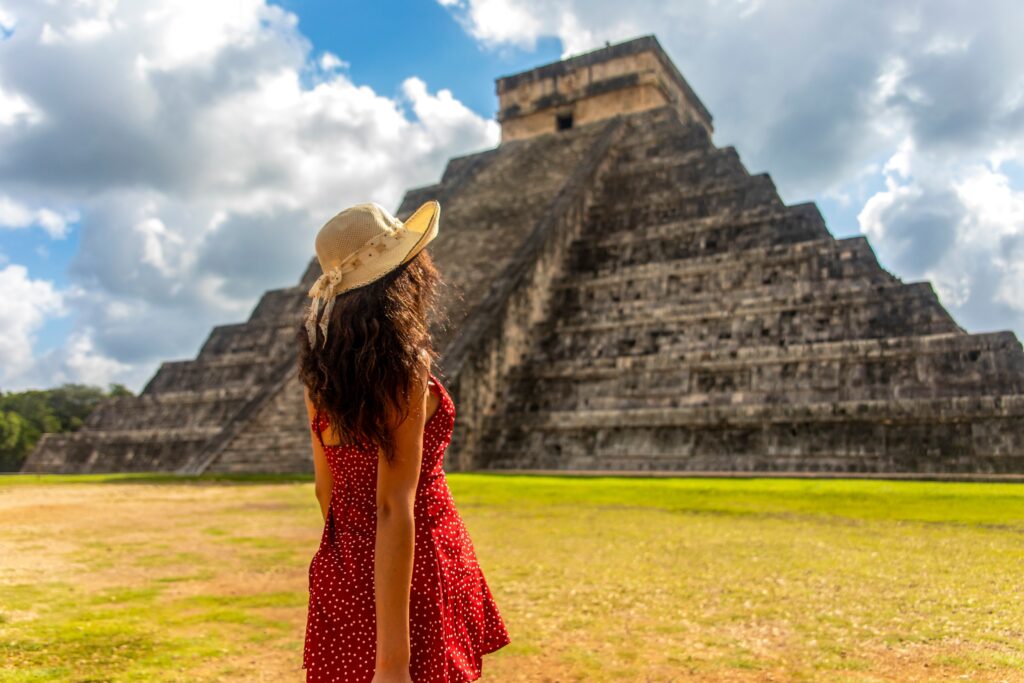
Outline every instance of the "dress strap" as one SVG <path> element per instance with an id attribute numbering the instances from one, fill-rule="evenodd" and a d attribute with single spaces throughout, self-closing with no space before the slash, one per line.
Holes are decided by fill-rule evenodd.
<path id="1" fill-rule="evenodd" d="M 441 398 L 443 402 L 452 403 L 451 398 L 446 389 L 431 371 L 430 377 L 433 382 L 434 386 L 437 388 L 437 392 Z"/>

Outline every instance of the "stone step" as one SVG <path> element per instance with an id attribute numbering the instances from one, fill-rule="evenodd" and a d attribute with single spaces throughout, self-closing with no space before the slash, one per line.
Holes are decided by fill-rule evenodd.
<path id="1" fill-rule="evenodd" d="M 653 192 L 671 192 L 693 186 L 705 185 L 713 180 L 738 179 L 750 176 L 733 147 L 718 148 L 708 147 L 656 158 L 620 164 L 605 176 L 605 187 L 622 196 L 641 196 Z"/>
<path id="2" fill-rule="evenodd" d="M 719 214 L 726 216 L 737 216 L 750 209 L 775 207 L 781 210 L 784 206 L 768 174 L 759 174 L 736 179 L 714 180 L 702 185 L 660 193 L 651 193 L 622 199 L 613 194 L 606 195 L 608 198 L 589 207 L 586 218 L 587 232 L 601 234 L 638 229 L 679 220 L 703 218 Z"/>
<path id="3" fill-rule="evenodd" d="M 880 286 L 846 296 L 830 296 L 827 291 L 806 301 L 769 301 L 729 307 L 705 303 L 672 315 L 647 311 L 625 319 L 566 323 L 555 321 L 549 334 L 542 339 L 540 350 L 551 360 L 576 357 L 609 357 L 655 353 L 675 353 L 715 347 L 734 348 L 750 345 L 765 345 L 949 333 L 962 331 L 940 305 L 929 283 L 913 283 L 906 285 Z"/>
<path id="4" fill-rule="evenodd" d="M 253 321 L 215 326 L 201 348 L 197 358 L 201 360 L 223 356 L 227 354 L 250 353 L 260 354 L 267 358 L 269 363 L 273 359 L 281 358 L 288 353 L 294 353 L 297 346 L 297 338 L 301 329 L 301 316 L 292 321 L 274 322 L 265 322 Z"/>
<path id="5" fill-rule="evenodd" d="M 304 439 L 297 442 L 293 435 L 286 432 L 273 433 L 269 435 L 253 436 L 249 438 L 244 434 L 238 437 L 238 446 L 216 458 L 205 471 L 211 473 L 256 473 L 313 472 L 312 453 L 307 429 L 302 434 Z"/>
<path id="6" fill-rule="evenodd" d="M 250 316 L 249 322 L 255 322 L 275 324 L 288 324 L 297 323 L 309 301 L 307 293 L 309 288 L 300 285 L 291 287 L 267 291 L 262 296 Z"/>
<path id="7" fill-rule="evenodd" d="M 260 393 L 262 386 L 253 386 L 167 392 L 107 399 L 92 412 L 82 427 L 91 430 L 115 431 L 135 429 L 140 430 L 174 428 L 219 428 L 228 423 L 240 407 Z"/>
<path id="8" fill-rule="evenodd" d="M 707 130 L 698 124 L 681 122 L 670 115 L 658 118 L 642 117 L 630 122 L 630 128 L 623 137 L 616 148 L 617 163 L 622 164 L 664 157 L 668 157 L 695 150 L 712 148 L 713 144 Z"/>
<path id="9" fill-rule="evenodd" d="M 717 286 L 703 289 L 698 285 L 693 287 L 672 285 L 664 290 L 654 287 L 634 287 L 631 296 L 625 299 L 604 291 L 602 297 L 592 296 L 593 292 L 586 292 L 588 296 L 574 297 L 572 290 L 556 300 L 553 309 L 561 326 L 585 325 L 597 321 L 613 324 L 642 316 L 698 315 L 705 311 L 718 309 L 729 310 L 741 307 L 753 307 L 769 305 L 776 302 L 780 305 L 800 305 L 839 298 L 848 298 L 884 287 L 901 287 L 902 283 L 890 281 L 870 280 L 861 272 L 848 272 L 839 269 L 815 273 L 816 277 L 808 281 L 793 279 L 789 282 L 767 284 L 756 282 L 744 287 Z"/>
<path id="10" fill-rule="evenodd" d="M 553 361 L 543 356 L 525 357 L 523 363 L 537 362 L 538 366 L 528 371 L 514 369 L 511 373 L 556 377 L 587 373 L 632 372 L 655 372 L 684 365 L 726 368 L 740 366 L 804 363 L 849 358 L 883 358 L 978 351 L 978 355 L 969 359 L 974 362 L 984 362 L 980 354 L 992 352 L 1001 363 L 1011 359 L 1012 366 L 998 366 L 998 371 L 1012 372 L 1024 358 L 1024 350 L 1013 331 L 970 334 L 960 332 L 873 339 L 858 339 L 816 343 L 797 343 L 784 345 L 754 345 L 737 349 L 715 348 L 666 354 L 592 358 L 576 358 Z"/>
<path id="11" fill-rule="evenodd" d="M 735 254 L 754 249 L 786 245 L 815 240 L 832 240 L 816 207 L 812 203 L 788 207 L 759 207 L 734 215 L 674 221 L 623 231 L 603 233 L 588 225 L 583 237 L 572 244 L 568 268 L 578 276 L 599 277 L 634 265 L 651 264 L 656 269 L 667 261 L 687 259 L 720 257 L 718 262 L 728 261 Z"/>
<path id="12" fill-rule="evenodd" d="M 596 321 L 612 324 L 646 316 L 658 318 L 675 318 L 681 316 L 703 316 L 708 312 L 717 310 L 728 311 L 777 305 L 788 307 L 803 306 L 840 299 L 847 299 L 888 287 L 900 287 L 903 283 L 888 281 L 872 281 L 858 273 L 845 274 L 841 269 L 810 279 L 766 285 L 756 281 L 747 287 L 733 288 L 713 288 L 692 292 L 676 290 L 673 295 L 659 296 L 655 289 L 640 290 L 641 297 L 628 300 L 616 300 L 612 298 L 575 300 L 571 298 L 559 299 L 559 324 L 565 326 L 584 325 Z"/>
<path id="13" fill-rule="evenodd" d="M 897 281 L 879 266 L 865 238 L 851 238 L 847 240 L 820 240 L 750 250 L 739 255 L 729 254 L 626 266 L 598 274 L 569 271 L 553 285 L 554 309 L 564 316 L 580 310 L 597 312 L 630 306 L 654 305 L 667 301 L 698 302 L 712 297 L 745 298 L 756 295 L 783 298 L 799 287 L 819 287 L 830 281 L 858 279 L 869 284 L 889 284 Z"/>
<path id="14" fill-rule="evenodd" d="M 612 179 L 627 179 L 633 175 L 669 169 L 708 159 L 716 155 L 729 154 L 723 150 L 736 150 L 732 146 L 721 148 L 712 145 L 699 147 L 684 151 L 679 151 L 664 155 L 653 157 L 628 160 L 617 158 L 614 166 L 607 171 L 605 178 Z M 631 137 L 619 143 L 628 146 Z"/>
<path id="15" fill-rule="evenodd" d="M 43 435 L 22 471 L 33 473 L 86 473 L 174 471 L 203 449 L 206 443 L 219 432 L 220 428 L 197 428 L 149 429 L 137 430 L 131 428 L 119 431 L 91 430 L 62 434 L 48 433 Z"/>
<path id="16" fill-rule="evenodd" d="M 693 472 L 696 477 L 710 472 L 757 477 L 772 473 L 791 473 L 795 476 L 816 473 L 820 476 L 852 475 L 875 473 L 883 477 L 895 475 L 978 475 L 982 473 L 999 476 L 1016 474 L 1024 470 L 1024 455 L 946 453 L 942 455 L 924 456 L 912 452 L 896 455 L 879 448 L 873 451 L 857 451 L 846 444 L 852 438 L 838 424 L 821 436 L 844 443 L 828 453 L 782 454 L 708 452 L 677 454 L 646 450 L 629 453 L 563 455 L 562 444 L 554 443 L 543 453 L 496 452 L 488 450 L 487 467 L 477 471 L 523 471 L 603 472 L 612 477 L 618 472 L 633 474 L 639 471 L 661 474 Z M 903 428 L 888 426 L 885 434 L 910 446 L 919 443 L 917 436 L 927 430 L 923 427 Z M 939 434 L 969 442 L 963 425 L 949 424 Z M 727 429 L 720 439 L 729 439 L 732 433 Z"/>
<path id="17" fill-rule="evenodd" d="M 143 390 L 141 394 L 163 393 L 216 388 L 225 388 L 236 389 L 262 383 L 269 380 L 274 367 L 267 359 L 265 354 L 250 351 L 213 356 L 199 360 L 164 361 Z"/>
<path id="18" fill-rule="evenodd" d="M 1024 466 L 1024 395 L 876 401 L 836 401 L 797 405 L 709 406 L 623 410 L 547 411 L 534 414 L 502 413 L 486 421 L 481 436 L 482 467 L 493 468 L 730 470 L 741 471 L 769 470 L 927 472 L 939 471 L 1012 472 Z"/>
<path id="19" fill-rule="evenodd" d="M 831 400 L 874 400 L 1024 393 L 1024 354 L 1011 332 L 986 335 L 941 335 L 879 340 L 742 349 L 744 354 L 715 350 L 673 357 L 663 356 L 624 357 L 617 359 L 573 359 L 554 362 L 542 357 L 529 359 L 511 373 L 505 400 L 512 410 L 581 410 L 723 404 L 786 403 L 810 403 Z"/>
<path id="20" fill-rule="evenodd" d="M 678 220 L 646 225 L 632 230 L 601 232 L 589 229 L 586 241 L 605 246 L 623 246 L 627 244 L 665 238 L 685 239 L 691 241 L 715 239 L 726 233 L 731 237 L 738 236 L 743 229 L 773 227 L 780 230 L 787 228 L 794 233 L 796 228 L 803 228 L 805 237 L 794 241 L 803 241 L 807 239 L 822 239 L 832 237 L 825 225 L 824 219 L 814 202 L 793 205 L 769 206 L 758 206 L 736 213 Z M 769 239 L 757 246 L 767 246 L 785 241 Z"/>
<path id="21" fill-rule="evenodd" d="M 771 424 L 818 423 L 852 420 L 875 420 L 894 423 L 915 423 L 925 416 L 929 418 L 939 416 L 952 420 L 983 417 L 1024 419 L 1024 395 L 978 396 L 948 398 L 869 401 L 834 401 L 799 404 L 762 404 L 731 406 L 695 406 L 603 411 L 576 411 L 506 412 L 485 419 L 487 429 L 506 429 L 545 430 L 551 432 L 649 427 L 688 427 L 711 428 L 725 424 L 752 427 Z M 1018 436 L 1024 444 L 1024 430 Z"/>
<path id="22" fill-rule="evenodd" d="M 629 326 L 659 325 L 667 323 L 687 324 L 696 320 L 730 318 L 741 319 L 766 311 L 789 311 L 816 310 L 836 305 L 855 305 L 893 298 L 929 296 L 929 302 L 934 301 L 929 283 L 875 282 L 859 277 L 846 279 L 836 278 L 769 286 L 758 284 L 749 288 L 678 297 L 673 299 L 656 297 L 637 301 L 610 302 L 606 305 L 596 302 L 583 306 L 558 309 L 558 319 L 553 329 L 556 334 L 580 330 L 588 331 Z"/>

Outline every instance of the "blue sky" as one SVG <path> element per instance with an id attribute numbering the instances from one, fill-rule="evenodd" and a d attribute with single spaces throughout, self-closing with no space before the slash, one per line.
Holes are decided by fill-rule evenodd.
<path id="1" fill-rule="evenodd" d="M 553 36 L 540 40 L 532 51 L 510 46 L 490 51 L 484 49 L 462 30 L 449 12 L 436 2 L 375 2 L 291 0 L 277 4 L 298 15 L 298 30 L 311 41 L 316 52 L 328 51 L 346 56 L 352 80 L 388 97 L 400 98 L 401 81 L 414 74 L 436 87 L 449 88 L 457 99 L 483 118 L 493 118 L 498 107 L 493 82 L 498 76 L 523 70 L 561 58 L 561 41 Z M 69 286 L 68 266 L 78 247 L 78 231 L 73 227 L 65 239 L 53 240 L 36 231 L 20 230 L 0 233 L 0 263 L 17 263 L 26 266 L 32 277 L 51 281 L 61 288 Z M 48 318 L 37 334 L 35 351 L 45 353 L 64 344 L 75 323 L 73 315 Z"/>
<path id="2" fill-rule="evenodd" d="M 486 50 L 463 30 L 447 9 L 435 2 L 376 2 L 288 0 L 279 4 L 299 15 L 299 29 L 317 48 L 341 55 L 351 55 L 349 73 L 356 82 L 368 85 L 377 92 L 390 96 L 398 96 L 402 80 L 412 74 L 437 87 L 449 88 L 457 99 L 482 117 L 493 117 L 497 109 L 494 78 L 560 59 L 562 42 L 556 37 L 547 37 L 537 42 L 533 51 L 509 45 L 497 50 Z"/>
<path id="3" fill-rule="evenodd" d="M 1010 1 L 899 0 L 889 3 L 712 0 L 666 3 L 650 0 L 452 0 L 369 2 L 154 0 L 0 1 L 0 390 L 52 386 L 66 381 L 121 382 L 138 391 L 162 360 L 192 358 L 213 325 L 245 320 L 263 290 L 293 285 L 310 257 L 314 231 L 338 207 L 370 199 L 396 210 L 405 189 L 436 181 L 449 158 L 497 145 L 495 78 L 639 35 L 654 33 L 714 116 L 716 145 L 735 145 L 751 173 L 769 172 L 787 204 L 816 200 L 835 236 L 867 235 L 884 266 L 907 281 L 929 279 L 958 321 L 971 332 L 1011 329 L 1024 334 L 1024 48 L 1015 28 L 1024 24 L 1024 6 Z"/>

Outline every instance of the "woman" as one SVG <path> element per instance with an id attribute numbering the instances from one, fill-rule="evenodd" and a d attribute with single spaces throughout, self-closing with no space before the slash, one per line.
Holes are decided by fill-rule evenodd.
<path id="1" fill-rule="evenodd" d="M 453 502 L 442 465 L 454 424 L 455 408 L 450 396 L 430 370 L 435 357 L 428 329 L 441 279 L 424 247 L 438 235 L 440 204 L 428 200 L 402 224 L 376 203 L 358 204 L 335 215 L 316 236 L 316 253 L 324 273 L 308 292 L 313 301 L 300 334 L 300 372 L 311 426 L 316 493 L 325 522 L 320 545 L 309 566 L 309 602 L 303 662 L 308 680 L 356 683 L 463 682 L 480 678 L 483 655 L 511 642 L 478 563 L 472 543 Z"/>

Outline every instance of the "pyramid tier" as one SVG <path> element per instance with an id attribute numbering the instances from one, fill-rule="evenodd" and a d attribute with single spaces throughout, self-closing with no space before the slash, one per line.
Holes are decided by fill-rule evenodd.
<path id="1" fill-rule="evenodd" d="M 133 427 L 122 430 L 85 429 L 69 434 L 44 434 L 31 458 L 26 462 L 23 472 L 38 473 L 97 473 L 122 472 L 174 471 L 203 450 L 209 439 L 221 431 L 220 426 L 203 428 L 174 428 L 144 429 Z"/>
<path id="2" fill-rule="evenodd" d="M 145 393 L 158 393 L 179 391 L 202 386 L 210 386 L 226 388 L 243 388 L 261 384 L 269 380 L 274 366 L 267 362 L 266 352 L 242 352 L 221 354 L 200 360 L 164 361 L 155 375 L 146 386 Z"/>
<path id="3" fill-rule="evenodd" d="M 541 342 L 545 353 L 553 360 L 577 357 L 607 357 L 630 354 L 673 353 L 689 350 L 879 338 L 957 332 L 961 331 L 939 304 L 929 283 L 875 285 L 849 290 L 811 290 L 802 295 L 779 300 L 770 298 L 726 303 L 710 301 L 692 304 L 667 303 L 611 319 L 604 315 L 578 312 L 556 321 L 551 334 Z"/>
<path id="4" fill-rule="evenodd" d="M 616 315 L 650 306 L 657 307 L 667 302 L 684 302 L 690 305 L 709 301 L 726 305 L 730 302 L 753 301 L 767 297 L 781 301 L 809 290 L 830 287 L 860 288 L 894 284 L 899 282 L 878 267 L 873 253 L 862 238 L 835 241 L 830 239 L 753 249 L 741 253 L 702 258 L 685 258 L 651 264 L 627 265 L 590 277 L 565 276 L 556 286 L 554 298 L 564 318 L 578 311 Z"/>
<path id="5" fill-rule="evenodd" d="M 605 178 L 606 185 L 618 195 L 626 198 L 645 195 L 649 193 L 670 193 L 684 187 L 710 183 L 717 181 L 750 177 L 734 147 L 719 148 L 702 148 L 669 154 L 620 165 Z"/>
<path id="6" fill-rule="evenodd" d="M 146 394 L 135 397 L 122 397 L 111 399 L 110 407 L 102 411 L 94 411 L 87 419 L 84 426 L 91 429 L 114 430 L 177 428 L 200 428 L 217 429 L 229 420 L 242 404 L 250 400 L 259 393 L 259 386 L 252 385 L 237 387 L 187 391 L 172 391 Z"/>
<path id="7" fill-rule="evenodd" d="M 630 117 L 633 121 L 643 120 L 643 126 L 634 126 L 629 132 L 629 136 L 621 141 L 616 151 L 616 161 L 621 168 L 630 164 L 665 157 L 673 157 L 684 153 L 696 151 L 709 151 L 714 148 L 708 131 L 699 124 L 681 121 L 670 108 L 661 108 Z"/>
<path id="8" fill-rule="evenodd" d="M 587 217 L 588 233 L 606 235 L 613 232 L 630 231 L 673 221 L 690 220 L 726 214 L 735 216 L 751 209 L 764 210 L 774 208 L 781 210 L 784 206 L 779 198 L 773 182 L 767 173 L 733 178 L 715 179 L 699 185 L 689 186 L 672 191 L 644 196 L 642 201 L 634 197 L 611 199 L 591 207 Z"/>
<path id="9" fill-rule="evenodd" d="M 1018 472 L 1024 470 L 1024 397 L 1016 395 L 879 401 L 830 401 L 789 405 L 708 406 L 529 413 L 506 412 L 488 421 L 489 447 L 483 459 L 486 469 L 527 468 L 562 469 L 708 471 L 913 472 Z"/>
<path id="10" fill-rule="evenodd" d="M 635 265 L 648 265 L 653 269 L 660 268 L 663 261 L 719 256 L 734 257 L 736 253 L 758 248 L 780 247 L 801 242 L 832 238 L 825 229 L 820 215 L 814 205 L 799 205 L 791 207 L 758 207 L 742 213 L 653 224 L 632 230 L 603 233 L 588 224 L 586 231 L 588 239 L 574 243 L 568 268 L 579 278 L 602 275 Z M 725 258 L 713 262 L 720 264 L 731 259 Z"/>
<path id="11" fill-rule="evenodd" d="M 736 349 L 713 348 L 689 353 L 621 356 L 613 358 L 528 359 L 512 374 L 507 391 L 507 401 L 523 412 L 633 409 L 646 407 L 673 408 L 691 405 L 799 404 L 829 401 L 919 399 L 979 395 L 1015 394 L 1024 392 L 1024 356 L 1012 334 L 998 333 L 979 335 L 951 334 L 783 346 L 753 346 Z"/>
<path id="12" fill-rule="evenodd" d="M 286 351 L 294 353 L 297 343 L 297 334 L 299 330 L 299 318 L 297 314 L 291 321 L 251 322 L 215 326 L 203 345 L 197 358 L 201 360 L 220 357 L 226 354 L 248 353 L 261 355 L 268 360 L 281 357 L 281 353 Z"/>

